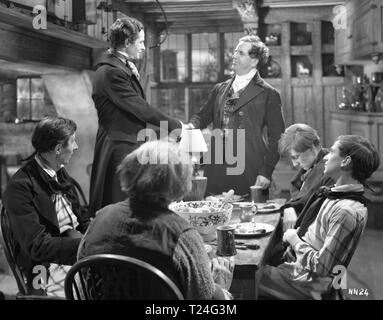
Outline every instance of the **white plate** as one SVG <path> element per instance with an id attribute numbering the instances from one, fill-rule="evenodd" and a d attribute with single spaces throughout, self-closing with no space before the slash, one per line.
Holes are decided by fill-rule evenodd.
<path id="1" fill-rule="evenodd" d="M 281 207 L 281 205 L 276 203 L 255 203 L 253 204 L 257 205 L 257 212 L 260 213 L 270 213 L 278 211 Z M 248 204 L 252 204 L 252 202 L 234 202 L 233 204 L 235 205 Z"/>
<path id="2" fill-rule="evenodd" d="M 274 226 L 264 223 L 259 223 L 247 222 L 245 223 L 240 223 L 236 225 L 235 232 L 235 236 L 248 237 L 260 237 L 265 236 L 269 234 L 274 230 Z M 266 230 L 263 233 L 262 230 Z"/>
<path id="3" fill-rule="evenodd" d="M 211 196 L 206 197 L 207 202 L 208 201 L 220 201 L 224 199 L 224 195 L 213 195 Z M 242 200 L 244 198 L 240 195 L 233 195 L 227 202 L 231 203 L 236 202 L 238 202 Z"/>

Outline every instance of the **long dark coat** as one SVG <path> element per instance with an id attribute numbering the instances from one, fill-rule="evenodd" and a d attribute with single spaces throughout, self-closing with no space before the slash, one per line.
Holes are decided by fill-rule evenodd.
<path id="1" fill-rule="evenodd" d="M 232 175 L 227 173 L 227 168 L 237 166 L 237 164 L 231 165 L 214 163 L 214 156 L 212 156 L 211 164 L 207 164 L 205 168 L 205 175 L 208 179 L 206 194 L 218 194 L 233 188 L 237 194 L 248 194 L 250 186 L 254 184 L 258 175 L 271 179 L 273 171 L 279 159 L 278 148 L 278 141 L 285 128 L 280 96 L 277 90 L 264 81 L 257 72 L 240 96 L 233 113 L 233 119 L 234 139 L 230 140 L 234 142 L 234 154 L 238 147 L 245 147 L 245 160 L 241 159 L 245 165 L 243 173 Z M 206 128 L 211 122 L 214 130 L 222 127 L 223 110 L 228 93 L 234 78 L 215 85 L 205 105 L 189 121 L 197 128 Z M 245 129 L 245 139 L 237 145 L 235 136 L 237 129 Z M 211 140 L 211 154 L 215 155 L 216 149 L 216 142 Z M 267 133 L 264 137 L 264 128 L 267 128 Z"/>
<path id="2" fill-rule="evenodd" d="M 109 204 L 124 200 L 126 197 L 121 190 L 119 180 L 115 170 L 124 157 L 138 147 L 143 142 L 136 139 L 139 131 L 146 128 L 148 123 L 160 127 L 160 121 L 167 121 L 169 133 L 175 129 L 181 129 L 181 122 L 174 119 L 149 104 L 145 99 L 144 92 L 137 78 L 127 66 L 117 57 L 112 53 L 107 51 L 98 63 L 93 84 L 93 90 L 92 97 L 97 110 L 99 125 L 96 139 L 90 186 L 90 212 L 93 216 L 99 209 Z"/>
<path id="3" fill-rule="evenodd" d="M 3 204 L 8 214 L 15 242 L 15 246 L 14 250 L 17 263 L 26 275 L 30 286 L 33 276 L 32 271 L 34 266 L 40 264 L 48 266 L 51 263 L 64 264 L 68 265 L 73 264 L 76 260 L 77 250 L 81 239 L 65 237 L 60 234 L 56 211 L 51 197 L 52 195 L 44 178 L 49 180 L 48 176 L 33 159 L 27 163 L 12 176 L 3 195 Z M 76 192 L 72 187 L 66 194 L 67 198 L 72 203 L 72 211 L 76 216 L 79 223 L 78 231 L 84 233 L 90 221 L 87 212 L 81 210 Z"/>

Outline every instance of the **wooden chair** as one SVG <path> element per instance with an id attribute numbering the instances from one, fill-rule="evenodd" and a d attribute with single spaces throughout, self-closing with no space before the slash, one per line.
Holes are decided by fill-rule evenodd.
<path id="1" fill-rule="evenodd" d="M 65 294 L 67 299 L 72 300 L 174 300 L 183 300 L 183 295 L 173 281 L 161 271 L 155 267 L 145 262 L 138 259 L 126 256 L 110 254 L 97 254 L 82 259 L 72 266 L 67 275 L 65 281 Z"/>
<path id="2" fill-rule="evenodd" d="M 4 247 L 5 256 L 15 278 L 19 291 L 15 298 L 18 300 L 62 300 L 62 298 L 52 296 L 32 294 L 28 288 L 27 282 L 26 278 L 18 265 L 17 266 L 16 259 L 14 253 L 15 241 L 13 237 L 13 233 L 10 224 L 8 215 L 4 207 L 2 207 L 0 215 L 1 227 L 1 232 L 3 237 Z"/>

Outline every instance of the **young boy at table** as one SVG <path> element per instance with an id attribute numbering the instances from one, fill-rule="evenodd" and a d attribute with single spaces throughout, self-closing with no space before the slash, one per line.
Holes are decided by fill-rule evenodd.
<path id="1" fill-rule="evenodd" d="M 324 174 L 334 179 L 335 185 L 331 188 L 323 187 L 309 199 L 302 212 L 305 218 L 298 229 L 288 229 L 283 236 L 283 241 L 289 245 L 288 252 L 288 260 L 277 267 L 267 265 L 259 283 L 259 296 L 266 298 L 271 297 L 279 299 L 320 299 L 331 287 L 333 280 L 332 272 L 335 266 L 347 266 L 353 254 L 367 221 L 367 199 L 363 197 L 365 182 L 379 166 L 379 155 L 374 146 L 362 137 L 354 135 L 345 135 L 337 138 L 330 151 L 325 157 L 325 163 Z"/>

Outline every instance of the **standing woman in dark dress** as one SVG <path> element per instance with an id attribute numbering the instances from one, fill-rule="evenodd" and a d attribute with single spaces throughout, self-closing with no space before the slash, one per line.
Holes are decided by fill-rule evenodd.
<path id="1" fill-rule="evenodd" d="M 139 81 L 140 76 L 134 63 L 141 58 L 145 50 L 145 36 L 143 24 L 132 17 L 125 17 L 116 20 L 110 28 L 109 39 L 111 47 L 107 50 L 98 63 L 93 84 L 92 97 L 97 110 L 99 126 L 96 139 L 90 186 L 90 212 L 93 216 L 97 210 L 109 204 L 124 200 L 125 196 L 121 190 L 116 168 L 127 154 L 139 147 L 142 142 L 137 137 L 138 133 L 149 124 L 160 127 L 160 122 L 166 122 L 168 132 L 182 128 L 182 121 L 175 120 L 151 105 L 146 101 L 143 89 Z"/>

